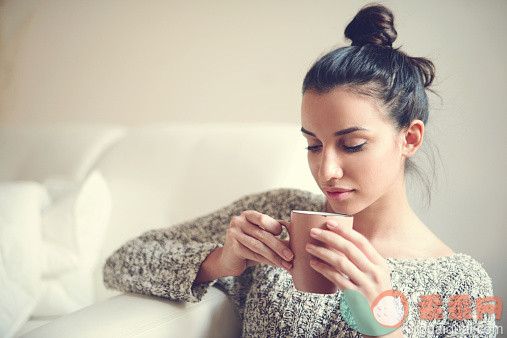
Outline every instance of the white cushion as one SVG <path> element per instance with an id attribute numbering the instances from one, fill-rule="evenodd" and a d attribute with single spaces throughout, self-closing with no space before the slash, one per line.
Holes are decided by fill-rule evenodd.
<path id="1" fill-rule="evenodd" d="M 49 197 L 43 186 L 38 182 L 0 182 L 0 337 L 11 337 L 28 319 L 37 302 L 40 291 L 41 263 L 40 265 L 41 237 L 40 225 L 41 221 L 41 211 L 49 201 Z"/>
<path id="2" fill-rule="evenodd" d="M 53 198 L 53 204 L 44 214 L 42 220 L 43 250 L 42 279 L 42 287 L 41 298 L 33 313 L 33 317 L 63 315 L 77 310 L 94 302 L 95 296 L 93 281 L 93 273 L 104 237 L 111 210 L 111 198 L 108 186 L 101 173 L 95 169 L 80 186 L 72 182 L 58 181 L 54 178 L 45 182 Z"/>

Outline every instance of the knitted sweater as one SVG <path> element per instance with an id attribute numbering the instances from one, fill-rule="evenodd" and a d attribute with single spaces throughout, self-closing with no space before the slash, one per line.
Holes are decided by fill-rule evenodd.
<path id="1" fill-rule="evenodd" d="M 281 268 L 261 264 L 247 268 L 242 275 L 192 285 L 200 266 L 210 252 L 223 244 L 232 217 L 239 215 L 246 210 L 255 210 L 274 218 L 289 221 L 291 210 L 325 211 L 325 196 L 296 189 L 283 188 L 244 196 L 227 206 L 209 214 L 168 228 L 151 230 L 127 242 L 108 258 L 103 268 L 103 276 L 106 287 L 124 292 L 131 292 L 193 302 L 200 301 L 211 285 L 216 284 L 226 291 L 235 305 L 242 321 L 242 335 L 246 337 L 254 336 L 301 337 L 361 337 L 361 334 L 349 327 L 340 313 L 340 303 L 341 291 L 330 295 L 315 294 L 300 292 L 295 289 L 290 274 Z M 391 270 L 392 289 L 401 291 L 407 298 L 409 305 L 408 314 L 401 328 L 405 337 L 448 337 L 452 332 L 467 336 L 495 336 L 492 332 L 495 325 L 494 315 L 484 314 L 483 320 L 477 320 L 475 299 L 493 296 L 491 279 L 478 261 L 463 253 L 456 253 L 449 256 L 432 258 L 412 259 L 385 258 Z M 453 320 L 449 318 L 448 304 L 451 295 L 470 295 L 472 319 Z M 440 295 L 443 319 L 421 319 L 420 304 L 423 295 Z M 281 237 L 287 239 L 288 235 L 284 228 Z"/>

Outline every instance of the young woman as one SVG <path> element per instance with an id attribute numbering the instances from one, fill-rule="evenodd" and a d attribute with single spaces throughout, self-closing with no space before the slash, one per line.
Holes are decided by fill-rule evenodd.
<path id="1" fill-rule="evenodd" d="M 409 312 L 400 329 L 390 333 L 388 337 L 438 336 L 451 333 L 474 335 L 478 332 L 490 332 L 495 323 L 494 317 L 486 315 L 477 321 L 474 299 L 493 296 L 491 279 L 479 263 L 467 254 L 455 252 L 433 234 L 412 210 L 407 200 L 404 173 L 413 166 L 410 159 L 421 146 L 429 113 L 426 91 L 434 79 L 434 66 L 428 59 L 411 57 L 391 46 L 397 36 L 390 10 L 380 5 L 363 7 L 346 29 L 344 35 L 352 41 L 351 46 L 336 49 L 319 59 L 307 73 L 303 85 L 301 132 L 308 142 L 308 161 L 312 174 L 325 196 L 295 189 L 279 189 L 246 196 L 216 212 L 167 229 L 150 231 L 124 245 L 109 257 L 104 267 L 105 286 L 122 291 L 135 292 L 188 301 L 199 301 L 211 285 L 218 283 L 229 293 L 243 320 L 243 336 L 302 336 L 306 337 L 337 336 L 358 337 L 362 335 L 347 324 L 340 311 L 341 290 L 352 289 L 361 293 L 370 305 L 381 292 L 392 289 L 400 291 L 408 298 Z M 328 246 L 307 247 L 308 252 L 315 256 L 313 268 L 338 285 L 340 290 L 334 295 L 309 294 L 295 290 L 289 272 L 293 255 L 289 248 L 285 226 L 293 209 L 342 213 L 355 216 L 352 230 L 333 223 L 314 237 Z M 450 295 L 468 295 L 472 303 L 472 319 L 451 319 Z M 436 312 L 424 312 L 423 297 L 433 295 L 441 302 Z"/>

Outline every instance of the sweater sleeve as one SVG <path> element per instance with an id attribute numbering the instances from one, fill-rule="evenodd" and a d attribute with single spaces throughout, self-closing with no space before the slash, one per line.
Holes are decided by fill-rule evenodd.
<path id="1" fill-rule="evenodd" d="M 103 280 L 106 287 L 120 291 L 138 293 L 185 301 L 197 302 L 204 296 L 210 286 L 216 283 L 216 280 L 192 285 L 202 263 L 213 250 L 224 244 L 227 230 L 232 217 L 239 215 L 246 210 L 257 210 L 264 213 L 276 209 L 276 204 L 285 194 L 286 190 L 280 189 L 245 196 L 235 201 L 231 204 L 210 214 L 167 228 L 151 230 L 127 242 L 106 259 L 103 269 Z M 271 215 L 276 218 L 282 215 Z"/>

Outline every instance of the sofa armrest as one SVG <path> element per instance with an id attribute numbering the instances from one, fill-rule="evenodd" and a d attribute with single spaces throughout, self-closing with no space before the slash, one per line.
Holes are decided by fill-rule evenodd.
<path id="1" fill-rule="evenodd" d="M 121 294 L 57 319 L 49 323 L 29 332 L 21 337 L 129 337 L 133 336 L 138 337 L 236 337 L 240 336 L 241 324 L 237 312 L 227 295 L 215 287 L 211 287 L 201 301 L 197 303 L 177 302 L 162 298 L 130 293 Z"/>

